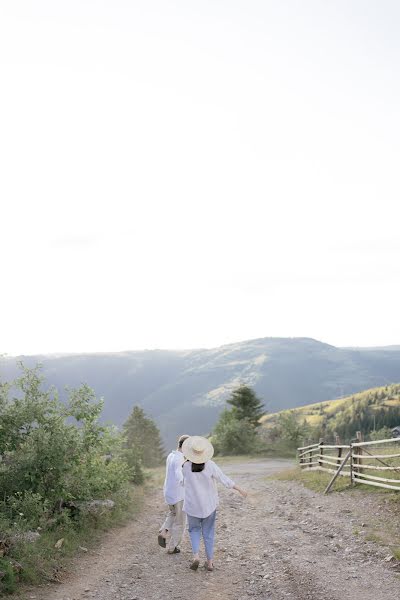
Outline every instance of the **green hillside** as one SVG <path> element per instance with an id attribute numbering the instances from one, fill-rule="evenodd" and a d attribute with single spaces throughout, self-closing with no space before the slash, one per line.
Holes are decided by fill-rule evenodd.
<path id="1" fill-rule="evenodd" d="M 374 388 L 342 398 L 308 405 L 292 409 L 290 412 L 295 415 L 299 423 L 306 423 L 310 430 L 310 436 L 315 440 L 318 436 L 331 437 L 336 432 L 343 441 L 348 440 L 354 436 L 356 431 L 360 431 L 367 437 L 373 430 L 377 431 L 384 428 L 390 428 L 400 425 L 400 383 Z M 286 411 L 271 413 L 262 418 L 263 428 L 272 429 L 279 423 L 279 416 Z"/>

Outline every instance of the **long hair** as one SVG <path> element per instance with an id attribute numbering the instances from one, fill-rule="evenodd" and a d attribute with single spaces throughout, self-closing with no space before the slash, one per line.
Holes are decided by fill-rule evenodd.
<path id="1" fill-rule="evenodd" d="M 200 472 L 204 470 L 205 464 L 206 463 L 199 463 L 201 464 L 193 463 L 192 461 L 191 466 L 191 471 L 194 472 Z"/>

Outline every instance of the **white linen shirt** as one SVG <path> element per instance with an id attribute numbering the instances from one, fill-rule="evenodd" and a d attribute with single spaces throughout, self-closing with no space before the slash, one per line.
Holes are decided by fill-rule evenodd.
<path id="1" fill-rule="evenodd" d="M 227 488 L 233 488 L 235 484 L 231 479 L 227 477 L 215 463 L 211 460 L 206 462 L 203 471 L 199 472 L 192 472 L 192 463 L 188 461 L 183 465 L 184 487 L 184 499 L 183 510 L 190 516 L 201 518 L 206 518 L 215 511 L 219 503 L 217 484 L 218 481 Z"/>
<path id="2" fill-rule="evenodd" d="M 182 466 L 185 459 L 181 451 L 175 450 L 168 455 L 166 463 L 166 473 L 164 485 L 164 494 L 165 502 L 170 505 L 173 505 L 183 500 L 184 496 L 183 479 Z"/>

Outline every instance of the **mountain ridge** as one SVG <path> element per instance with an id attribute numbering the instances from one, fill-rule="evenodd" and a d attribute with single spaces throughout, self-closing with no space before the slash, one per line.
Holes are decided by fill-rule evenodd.
<path id="1" fill-rule="evenodd" d="M 85 382 L 93 388 L 98 396 L 104 397 L 104 419 L 120 425 L 127 417 L 134 404 L 140 404 L 147 413 L 155 419 L 168 446 L 174 445 L 176 437 L 181 432 L 206 434 L 211 430 L 231 391 L 242 383 L 253 387 L 264 402 L 269 412 L 332 399 L 382 385 L 400 382 L 400 350 L 339 348 L 312 338 L 265 337 L 236 342 L 213 348 L 177 350 L 152 349 L 114 352 L 21 356 L 0 358 L 0 379 L 11 380 L 18 374 L 17 361 L 21 360 L 29 367 L 41 362 L 46 382 L 57 387 L 63 397 L 65 386 L 76 387 Z"/>

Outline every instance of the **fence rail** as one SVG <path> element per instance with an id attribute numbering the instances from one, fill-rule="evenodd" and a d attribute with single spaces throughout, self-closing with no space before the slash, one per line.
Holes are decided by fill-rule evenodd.
<path id="1" fill-rule="evenodd" d="M 366 442 L 362 438 L 361 432 L 357 432 L 357 440 L 348 445 L 341 444 L 337 435 L 335 444 L 325 444 L 322 437 L 318 443 L 298 448 L 298 460 L 301 469 L 308 472 L 319 471 L 331 473 L 333 477 L 326 491 L 327 493 L 338 476 L 350 477 L 351 484 L 361 484 L 384 488 L 392 490 L 400 491 L 400 438 L 396 438 Z"/>

